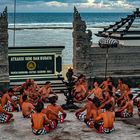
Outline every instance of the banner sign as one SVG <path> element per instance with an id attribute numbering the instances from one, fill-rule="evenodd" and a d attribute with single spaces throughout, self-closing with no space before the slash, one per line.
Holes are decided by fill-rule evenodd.
<path id="1" fill-rule="evenodd" d="M 55 68 L 54 63 L 55 65 L 54 59 L 55 61 L 55 56 L 53 55 L 34 55 L 26 56 L 22 55 L 18 56 L 14 55 L 16 56 L 9 56 L 9 73 L 11 76 L 14 75 L 35 75 L 42 74 L 40 75 L 45 74 L 54 74 L 55 72 Z"/>

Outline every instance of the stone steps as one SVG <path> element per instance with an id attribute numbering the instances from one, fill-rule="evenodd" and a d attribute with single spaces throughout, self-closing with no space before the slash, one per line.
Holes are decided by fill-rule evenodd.
<path id="1" fill-rule="evenodd" d="M 62 93 L 61 90 L 66 91 L 67 91 L 67 87 L 66 86 L 63 82 L 64 79 L 62 77 L 60 81 L 60 79 L 52 79 L 54 80 L 50 79 L 52 80 L 46 80 L 51 82 L 51 86 L 54 92 L 58 94 Z M 19 86 L 25 82 L 10 82 L 10 87 Z M 41 88 L 45 83 L 46 81 L 36 81 L 36 82 Z"/>

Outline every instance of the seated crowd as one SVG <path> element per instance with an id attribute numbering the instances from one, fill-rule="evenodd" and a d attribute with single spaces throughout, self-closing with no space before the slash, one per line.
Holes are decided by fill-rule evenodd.
<path id="1" fill-rule="evenodd" d="M 74 90 L 74 94 L 78 94 L 78 97 L 83 97 L 83 92 L 84 92 L 87 100 L 84 106 L 78 110 L 77 110 L 75 114 L 77 118 L 81 121 L 85 122 L 90 128 L 94 128 L 93 127 L 100 133 L 109 133 L 113 131 L 114 129 L 114 122 L 116 117 L 126 118 L 131 117 L 133 117 L 133 103 L 134 99 L 138 108 L 138 116 L 140 113 L 140 100 L 138 100 L 139 94 L 134 98 L 128 85 L 124 83 L 122 79 L 118 79 L 118 83 L 117 87 L 114 86 L 113 81 L 111 77 L 110 77 L 106 79 L 99 85 L 99 84 L 96 80 L 94 83 L 94 88 L 89 91 L 85 89 L 87 89 L 86 87 L 83 91 L 83 84 L 81 84 L 81 88 L 79 88 L 80 86 L 78 85 L 78 93 L 75 92 L 77 90 Z M 80 98 L 76 98 L 77 101 Z M 77 85 L 74 87 L 77 88 Z"/>
<path id="2" fill-rule="evenodd" d="M 76 110 L 75 114 L 77 118 L 81 121 L 85 122 L 87 126 L 91 128 L 95 128 L 99 133 L 111 133 L 114 129 L 114 125 L 115 117 L 119 117 L 124 118 L 133 117 L 133 100 L 135 101 L 138 108 L 138 114 L 140 117 L 140 101 L 136 99 L 140 96 L 139 95 L 134 98 L 128 85 L 124 83 L 122 79 L 119 79 L 117 87 L 114 86 L 112 78 L 110 77 L 106 79 L 99 85 L 98 81 L 93 83 L 93 89 L 89 90 L 86 78 L 83 74 L 77 78 L 73 79 L 74 82 L 72 90 L 72 94 L 75 102 L 79 102 L 84 101 L 85 105 L 80 109 Z M 7 92 L 3 94 L 0 100 L 0 123 L 5 123 L 9 122 L 13 120 L 13 114 L 9 112 L 22 110 L 22 114 L 24 118 L 30 118 L 32 125 L 32 132 L 37 135 L 42 135 L 47 133 L 53 130 L 57 127 L 58 123 L 63 123 L 66 117 L 66 113 L 60 105 L 56 104 L 58 97 L 51 87 L 51 82 L 46 82 L 44 86 L 40 87 L 40 86 L 36 84 L 34 80 L 29 79 L 20 86 L 15 87 L 12 89 L 10 88 Z M 13 93 L 20 92 L 19 98 Z M 46 107 L 44 107 L 44 103 L 48 103 Z"/>
<path id="3" fill-rule="evenodd" d="M 10 88 L 7 92 L 3 94 L 0 100 L 0 123 L 7 123 L 12 121 L 13 119 L 13 114 L 9 112 L 18 111 L 22 110 L 22 114 L 23 118 L 31 118 L 32 128 L 32 132 L 37 135 L 42 135 L 48 133 L 49 131 L 54 130 L 57 126 L 58 123 L 63 123 L 65 118 L 66 118 L 66 114 L 65 112 L 60 105 L 56 104 L 58 97 L 53 91 L 51 87 L 51 83 L 50 82 L 46 82 L 44 86 L 40 87 L 33 81 L 35 80 L 28 79 L 27 81 L 20 86 L 14 87 L 15 88 Z M 20 92 L 20 96 L 18 98 L 15 93 L 16 92 Z M 50 103 L 49 105 L 47 104 L 47 107 L 44 107 L 44 103 Z"/>

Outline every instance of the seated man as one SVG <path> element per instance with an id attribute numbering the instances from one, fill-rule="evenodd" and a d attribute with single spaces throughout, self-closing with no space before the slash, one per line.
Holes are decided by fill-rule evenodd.
<path id="1" fill-rule="evenodd" d="M 92 109 L 96 109 L 95 104 L 94 106 L 94 102 L 95 98 L 98 99 L 95 97 L 93 100 L 89 98 L 88 99 L 87 103 L 83 106 L 85 107 L 80 108 L 82 109 L 77 110 L 75 114 L 77 118 L 81 121 L 84 121 L 85 119 L 88 120 L 91 118 L 91 111 Z M 87 112 L 84 112 L 85 111 Z"/>
<path id="2" fill-rule="evenodd" d="M 115 113 L 110 111 L 110 110 L 112 106 L 111 104 L 106 104 L 104 108 L 106 109 L 106 111 L 100 114 L 99 115 L 95 120 L 94 126 L 96 130 L 100 133 L 111 133 L 114 129 L 114 123 L 115 117 Z M 100 121 L 103 120 L 103 124 L 98 122 Z"/>
<path id="3" fill-rule="evenodd" d="M 10 122 L 12 117 L 13 117 L 13 114 L 9 113 L 4 110 L 3 109 L 1 105 L 0 106 L 0 123 L 6 123 Z"/>
<path id="4" fill-rule="evenodd" d="M 124 105 L 127 99 L 129 94 L 131 94 L 130 88 L 128 86 L 124 86 L 123 92 L 120 97 L 116 99 L 118 106 L 120 106 L 120 107 Z"/>
<path id="5" fill-rule="evenodd" d="M 101 103 L 99 99 L 96 97 L 94 97 L 93 101 L 92 101 L 94 106 L 95 107 L 91 109 L 90 113 L 90 117 L 89 118 L 85 118 L 84 122 L 86 123 L 88 127 L 93 128 L 94 126 L 94 122 L 97 117 L 101 112 L 102 114 L 102 110 L 100 109 L 99 108 Z"/>
<path id="6" fill-rule="evenodd" d="M 44 113 L 41 112 L 44 107 L 44 104 L 42 102 L 38 102 L 36 108 L 36 113 L 32 114 L 31 118 L 32 126 L 32 132 L 36 135 L 43 135 L 49 132 L 51 127 L 50 128 L 49 120 Z"/>
<path id="7" fill-rule="evenodd" d="M 1 99 L 1 104 L 3 108 L 6 112 L 11 112 L 15 110 L 19 111 L 19 109 L 17 105 L 11 97 L 15 94 L 14 93 L 13 89 L 10 88 L 7 93 L 4 94 Z"/>
<path id="8" fill-rule="evenodd" d="M 124 83 L 122 78 L 121 78 L 119 79 L 118 80 L 117 91 L 120 90 L 120 94 L 122 95 L 127 88 L 129 88 L 127 84 Z"/>
<path id="9" fill-rule="evenodd" d="M 115 106 L 115 102 L 116 104 L 114 97 L 113 98 L 113 93 L 114 92 L 110 91 L 108 93 L 107 91 L 108 100 L 107 100 L 103 103 L 102 104 L 100 107 L 100 109 L 105 108 L 103 107 L 107 104 L 111 104 L 112 105 L 111 110 L 113 110 L 114 112 Z"/>
<path id="10" fill-rule="evenodd" d="M 98 82 L 94 82 L 94 87 L 91 91 L 90 94 L 94 94 L 95 96 L 96 97 L 102 101 L 103 99 L 102 93 L 102 89 L 98 86 Z"/>
<path id="11" fill-rule="evenodd" d="M 112 83 L 113 81 L 112 77 L 108 77 L 107 79 L 106 77 L 99 87 L 101 88 L 103 92 L 107 90 L 108 90 L 108 86 L 114 84 Z"/>
<path id="12" fill-rule="evenodd" d="M 84 100 L 87 96 L 88 95 L 87 88 L 84 87 L 86 86 L 82 83 L 82 79 L 79 79 L 76 83 L 74 87 L 74 90 L 73 95 L 75 99 L 75 101 L 79 102 L 80 101 Z"/>
<path id="13" fill-rule="evenodd" d="M 130 94 L 128 95 L 128 99 L 124 106 L 123 106 L 116 111 L 115 112 L 115 116 L 118 117 L 126 118 L 134 116 L 133 115 L 133 101 L 132 100 L 133 96 L 134 95 Z"/>
<path id="14" fill-rule="evenodd" d="M 49 97 L 49 101 L 51 104 L 46 107 L 48 108 L 45 108 L 42 112 L 46 114 L 48 119 L 51 120 L 56 120 L 60 121 L 60 123 L 64 122 L 65 117 L 66 119 L 66 114 L 62 108 L 61 106 L 56 104 L 57 98 L 56 96 L 51 96 L 53 97 Z M 62 115 L 59 115 L 59 111 L 61 114 Z"/>
<path id="15" fill-rule="evenodd" d="M 22 106 L 22 113 L 24 118 L 30 118 L 32 113 L 34 113 L 34 111 L 35 107 L 29 102 L 28 103 L 27 95 L 23 95 L 22 98 L 23 102 L 21 106 Z"/>
<path id="16" fill-rule="evenodd" d="M 48 98 L 51 93 L 53 93 L 54 95 L 54 93 L 51 87 L 51 82 L 47 81 L 49 82 L 46 82 L 44 86 L 40 88 L 38 92 L 40 93 L 41 98 L 43 102 L 48 102 Z"/>

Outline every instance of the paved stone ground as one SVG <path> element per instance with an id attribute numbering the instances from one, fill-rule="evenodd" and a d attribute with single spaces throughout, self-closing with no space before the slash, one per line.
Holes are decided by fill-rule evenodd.
<path id="1" fill-rule="evenodd" d="M 134 110 L 135 112 L 134 118 L 127 121 L 125 120 L 127 119 L 116 119 L 115 126 L 115 130 L 113 133 L 109 134 L 99 134 L 93 129 L 88 128 L 84 123 L 78 121 L 74 115 L 74 113 L 71 109 L 71 111 L 67 111 L 67 116 L 66 120 L 63 124 L 59 124 L 56 130 L 53 131 L 43 136 L 36 136 L 32 133 L 31 128 L 31 124 L 30 119 L 24 119 L 21 114 L 21 112 L 14 112 L 14 116 L 15 120 L 12 122 L 8 124 L 0 124 L 0 140 L 47 140 L 133 140 L 139 140 L 140 138 L 140 118 L 138 118 L 137 111 L 136 107 Z M 58 103 L 61 104 L 65 102 L 64 97 L 63 95 L 59 95 L 59 98 Z M 131 121 L 133 125 L 127 124 Z M 79 104 L 80 106 L 82 105 L 80 104 Z"/>

